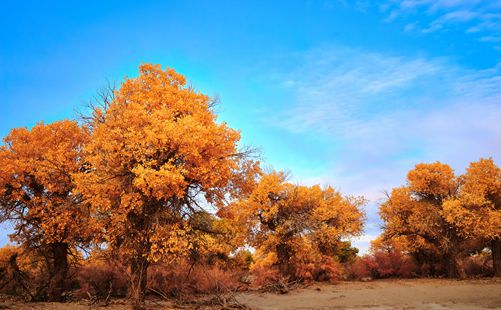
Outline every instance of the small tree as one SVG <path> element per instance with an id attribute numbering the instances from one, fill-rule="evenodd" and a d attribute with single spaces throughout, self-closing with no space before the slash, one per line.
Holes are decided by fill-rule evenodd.
<path id="1" fill-rule="evenodd" d="M 78 172 L 82 167 L 82 150 L 88 139 L 88 132 L 72 121 L 65 120 L 49 124 L 39 123 L 30 130 L 25 128 L 13 129 L 4 140 L 4 144 L 0 149 L 0 221 L 12 221 L 15 225 L 15 232 L 11 235 L 11 239 L 22 244 L 25 248 L 38 251 L 46 258 L 49 278 L 48 291 L 49 300 L 62 301 L 68 267 L 68 252 L 77 245 L 87 242 L 95 227 L 91 222 L 87 206 L 82 203 L 80 196 L 75 193 L 72 174 Z"/>
<path id="2" fill-rule="evenodd" d="M 360 208 L 364 202 L 363 198 L 345 197 L 330 187 L 323 189 L 318 185 L 310 187 L 295 185 L 287 182 L 284 173 L 272 173 L 263 176 L 255 189 L 248 198 L 239 202 L 236 206 L 241 212 L 250 229 L 249 243 L 256 248 L 257 258 L 256 264 L 265 264 L 277 266 L 281 276 L 293 278 L 299 277 L 300 265 L 319 263 L 323 260 L 328 260 L 337 254 L 340 249 L 347 245 L 341 240 L 361 234 L 364 216 Z"/>

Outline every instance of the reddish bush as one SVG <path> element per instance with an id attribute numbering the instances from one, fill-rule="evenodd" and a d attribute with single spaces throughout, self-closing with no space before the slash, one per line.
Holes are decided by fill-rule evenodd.
<path id="1" fill-rule="evenodd" d="M 264 286 L 268 284 L 277 282 L 279 279 L 279 273 L 278 268 L 271 266 L 257 266 L 253 268 L 252 269 L 252 285 L 255 287 L 259 287 Z"/>
<path id="2" fill-rule="evenodd" d="M 371 256 L 365 255 L 366 256 L 358 257 L 352 264 L 348 265 L 349 278 L 354 279 L 360 279 L 370 277 L 372 276 L 372 271 L 375 267 L 375 262 L 372 258 Z"/>
<path id="3" fill-rule="evenodd" d="M 218 293 L 236 289 L 243 283 L 239 283 L 240 273 L 231 269 L 225 269 L 217 265 L 212 265 L 200 264 L 192 265 L 183 260 L 179 262 L 166 265 L 157 264 L 150 267 L 148 272 L 147 287 L 151 293 L 157 294 L 163 297 L 180 297 L 187 295 L 201 293 Z M 98 300 L 102 300 L 111 297 L 126 297 L 129 281 L 125 267 L 117 262 L 110 262 L 102 260 L 92 260 L 87 262 L 76 271 L 73 295 L 78 298 L 93 298 Z"/>
<path id="4" fill-rule="evenodd" d="M 417 265 L 411 257 L 400 252 L 391 252 L 379 251 L 371 255 L 366 255 L 356 260 L 351 266 L 351 277 L 357 279 L 368 277 L 377 278 L 386 278 L 397 277 L 406 278 L 414 276 L 418 271 Z"/>
<path id="5" fill-rule="evenodd" d="M 468 276 L 492 276 L 492 260 L 490 256 L 490 253 L 486 253 L 482 252 L 482 253 L 470 256 L 464 260 L 463 264 L 465 271 Z"/>
<path id="6" fill-rule="evenodd" d="M 323 256 L 321 262 L 311 263 L 300 263 L 296 265 L 296 272 L 295 277 L 305 282 L 320 281 L 335 281 L 341 279 L 343 274 L 344 269 L 342 265 L 333 258 L 328 256 Z"/>
<path id="7" fill-rule="evenodd" d="M 184 261 L 167 265 L 156 265 L 151 267 L 148 273 L 148 288 L 153 292 L 165 296 L 172 296 L 177 297 L 190 294 L 199 293 L 218 293 L 236 289 L 243 284 L 238 281 L 241 275 L 238 271 L 227 270 L 217 265 L 191 265 Z"/>
<path id="8" fill-rule="evenodd" d="M 375 253 L 374 256 L 376 263 L 375 277 L 379 278 L 398 277 L 407 278 L 413 276 L 414 273 L 416 275 L 417 267 L 415 263 L 412 258 L 407 255 L 403 254 L 399 252 L 391 252 L 389 253 L 380 251 Z"/>
<path id="9" fill-rule="evenodd" d="M 76 284 L 77 288 L 74 292 L 75 297 L 84 298 L 95 298 L 99 300 L 108 298 L 109 297 L 122 297 L 126 296 L 129 283 L 125 267 L 117 262 L 91 261 L 87 261 L 84 265 L 77 269 L 76 274 Z"/>

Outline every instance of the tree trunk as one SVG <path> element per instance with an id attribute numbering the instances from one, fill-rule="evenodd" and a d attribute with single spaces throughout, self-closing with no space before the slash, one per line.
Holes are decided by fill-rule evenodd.
<path id="1" fill-rule="evenodd" d="M 466 274 L 462 262 L 460 255 L 455 251 L 453 251 L 446 256 L 447 272 L 448 278 L 455 278 L 464 279 L 466 278 Z"/>
<path id="2" fill-rule="evenodd" d="M 63 301 L 63 294 L 66 288 L 66 279 L 68 271 L 68 243 L 55 243 L 51 245 L 52 258 L 50 262 L 51 262 L 51 266 L 49 266 L 49 277 L 50 275 L 48 290 L 48 295 L 49 301 L 54 301 L 58 302 Z"/>
<path id="3" fill-rule="evenodd" d="M 491 241 L 491 248 L 493 263 L 493 268 L 494 276 L 497 277 L 501 277 L 501 239 L 498 238 Z"/>
<path id="4" fill-rule="evenodd" d="M 148 262 L 146 258 L 141 256 L 136 258 L 131 261 L 130 270 L 130 285 L 128 294 L 132 304 L 132 309 L 137 310 L 142 310 L 146 308 L 144 303 L 146 290 L 147 278 L 147 274 Z"/>
<path id="5" fill-rule="evenodd" d="M 293 267 L 290 264 L 290 259 L 291 255 L 290 250 L 288 245 L 283 243 L 279 243 L 276 247 L 277 255 L 277 261 L 279 269 L 280 274 L 285 277 L 291 276 L 295 276 L 292 273 L 291 275 Z"/>

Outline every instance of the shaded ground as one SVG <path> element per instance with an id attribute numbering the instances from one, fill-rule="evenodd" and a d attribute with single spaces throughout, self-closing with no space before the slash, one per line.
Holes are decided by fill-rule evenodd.
<path id="1" fill-rule="evenodd" d="M 317 284 L 307 288 L 298 289 L 282 295 L 272 293 L 244 292 L 236 295 L 236 300 L 252 309 L 368 309 L 374 310 L 385 309 L 432 309 L 436 310 L 449 309 L 501 309 L 501 279 L 493 280 L 475 280 L 461 281 L 437 279 L 413 279 L 411 280 L 380 280 L 369 282 L 343 282 L 334 285 L 328 284 Z M 78 310 L 89 309 L 118 310 L 129 309 L 124 300 L 116 300 L 106 307 L 91 305 L 87 302 L 57 303 L 23 303 L 8 297 L 0 296 L 0 309 L 60 309 L 67 310 L 74 309 Z M 212 307 L 204 306 L 185 305 L 181 307 L 172 302 L 148 299 L 148 309 L 209 309 Z M 229 300 L 229 305 L 233 304 Z"/>

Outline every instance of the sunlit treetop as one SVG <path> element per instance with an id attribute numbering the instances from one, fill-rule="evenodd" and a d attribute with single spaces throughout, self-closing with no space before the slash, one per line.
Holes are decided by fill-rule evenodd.
<path id="1" fill-rule="evenodd" d="M 91 140 L 85 149 L 86 161 L 89 166 L 87 171 L 76 176 L 78 187 L 90 204 L 100 213 L 106 215 L 109 221 L 106 239 L 124 249 L 132 249 L 137 241 L 133 234 L 138 233 L 136 237 L 152 249 L 143 254 L 159 257 L 154 251 L 174 252 L 186 244 L 173 242 L 178 237 L 185 240 L 189 216 L 201 210 L 217 210 L 249 188 L 258 169 L 258 163 L 247 160 L 247 154 L 238 149 L 239 132 L 228 127 L 226 123 L 218 123 L 216 117 L 211 108 L 212 102 L 209 97 L 186 85 L 185 78 L 171 69 L 162 70 L 158 65 L 145 64 L 139 67 L 139 77 L 126 79 L 115 93 L 112 101 L 103 109 L 94 110 Z"/>
<path id="2" fill-rule="evenodd" d="M 456 182 L 453 169 L 448 165 L 438 162 L 427 164 L 417 164 L 414 169 L 409 172 L 407 176 L 409 187 L 413 192 L 422 197 L 433 197 L 437 198 L 441 197 L 445 197 L 452 194 L 456 189 Z"/>
<path id="3" fill-rule="evenodd" d="M 444 204 L 444 215 L 449 223 L 460 226 L 462 235 L 469 237 L 478 237 L 495 240 L 501 237 L 501 169 L 496 165 L 492 159 L 481 159 L 470 164 L 465 174 L 461 176 L 461 190 L 459 195 L 448 200 Z"/>

